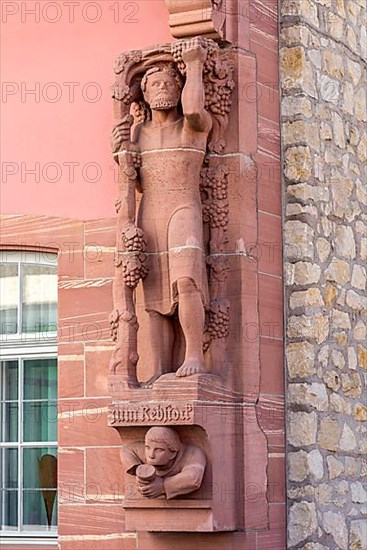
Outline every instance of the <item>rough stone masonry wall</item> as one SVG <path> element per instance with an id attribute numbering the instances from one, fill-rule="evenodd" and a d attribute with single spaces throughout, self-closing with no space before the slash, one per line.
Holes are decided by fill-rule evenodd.
<path id="1" fill-rule="evenodd" d="M 280 74 L 282 93 L 281 107 L 284 196 L 284 252 L 286 295 L 287 426 L 288 532 L 288 548 L 362 550 L 367 548 L 367 518 L 366 466 L 367 438 L 366 378 L 367 372 L 366 328 L 367 193 L 366 182 L 367 139 L 366 128 L 366 10 L 366 0 L 281 0 Z"/>

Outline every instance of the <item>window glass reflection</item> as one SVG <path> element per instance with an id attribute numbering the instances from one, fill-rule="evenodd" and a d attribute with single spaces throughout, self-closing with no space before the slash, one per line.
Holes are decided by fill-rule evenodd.
<path id="1" fill-rule="evenodd" d="M 27 264 L 23 264 L 22 269 L 23 278 L 22 285 L 22 332 L 47 332 L 56 330 L 57 314 L 57 270 L 55 266 L 50 266 Z"/>
<path id="2" fill-rule="evenodd" d="M 10 263 L 1 263 L 0 268 L 0 334 L 16 334 L 18 331 L 17 327 L 18 319 L 18 303 L 19 299 L 18 290 L 18 264 Z"/>

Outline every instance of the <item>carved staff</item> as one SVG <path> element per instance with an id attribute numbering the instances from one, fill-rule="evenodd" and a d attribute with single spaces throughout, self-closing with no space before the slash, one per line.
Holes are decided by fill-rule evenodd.
<path id="1" fill-rule="evenodd" d="M 116 76 L 116 83 L 114 89 L 114 113 L 116 121 L 114 133 L 119 135 L 121 143 L 119 150 L 114 151 L 114 156 L 119 166 L 119 194 L 116 203 L 117 219 L 116 242 L 115 273 L 113 288 L 113 295 L 114 309 L 110 317 L 112 337 L 116 342 L 116 346 L 110 365 L 110 374 L 115 375 L 111 380 L 114 387 L 112 393 L 116 394 L 117 388 L 137 387 L 136 365 L 138 361 L 137 344 L 137 337 L 138 325 L 135 309 L 134 290 L 140 279 L 145 276 L 146 270 L 144 265 L 146 245 L 142 231 L 135 226 L 135 193 L 138 177 L 134 162 L 134 155 L 130 138 L 130 130 L 134 120 L 130 112 L 132 97 L 130 88 L 126 80 L 127 73 L 129 66 L 136 63 L 139 52 L 134 54 L 129 58 L 123 55 L 118 58 L 115 70 Z"/>

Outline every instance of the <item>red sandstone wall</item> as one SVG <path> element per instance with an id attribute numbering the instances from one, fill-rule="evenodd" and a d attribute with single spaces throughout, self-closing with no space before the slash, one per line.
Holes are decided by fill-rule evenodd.
<path id="1" fill-rule="evenodd" d="M 268 496 L 270 504 L 270 533 L 257 533 L 257 548 L 261 550 L 269 549 L 280 550 L 285 548 L 285 513 L 286 515 L 284 419 L 283 319 L 282 274 L 281 187 L 280 182 L 280 135 L 279 112 L 278 59 L 278 27 L 277 2 L 273 0 L 254 0 L 250 5 L 250 49 L 257 57 L 257 69 L 258 147 L 255 157 L 258 173 L 258 235 L 259 251 L 258 274 L 259 288 L 260 346 L 261 379 L 260 388 L 260 424 L 268 438 Z"/>
<path id="2" fill-rule="evenodd" d="M 16 95 L 8 100 L 5 130 L 10 134 L 3 159 L 41 163 L 73 161 L 84 163 L 96 161 L 103 167 L 103 179 L 93 185 L 79 177 L 72 183 L 64 178 L 53 185 L 46 182 L 21 181 L 21 173 L 9 178 L 3 193 L 3 213 L 44 214 L 47 218 L 35 216 L 6 217 L 3 221 L 4 241 L 10 244 L 53 247 L 60 250 L 59 272 L 60 282 L 59 307 L 59 395 L 60 399 L 59 448 L 59 540 L 62 550 L 136 550 L 136 535 L 125 532 L 121 497 L 126 489 L 118 454 L 121 442 L 114 430 L 107 427 L 105 411 L 108 402 L 106 373 L 111 350 L 107 319 L 112 307 L 112 247 L 115 239 L 112 215 L 115 192 L 107 137 L 111 123 L 111 101 L 106 90 L 112 79 L 111 65 L 115 54 L 123 50 L 169 40 L 164 1 L 139 2 L 141 21 L 133 26 L 97 23 L 90 27 L 84 22 L 75 27 L 69 24 L 51 26 L 14 22 L 5 27 L 9 46 L 4 60 L 9 68 L 7 80 L 16 80 L 19 66 L 24 67 L 19 80 L 101 82 L 105 91 L 100 103 L 88 104 L 79 100 L 74 104 L 22 103 Z M 285 546 L 285 498 L 284 465 L 282 305 L 281 230 L 277 32 L 276 1 L 256 0 L 251 5 L 248 48 L 257 56 L 257 81 L 252 89 L 240 90 L 239 101 L 258 101 L 258 146 L 255 158 L 258 170 L 257 202 L 258 208 L 258 292 L 261 374 L 260 423 L 267 436 L 269 445 L 268 466 L 270 513 L 270 530 L 261 532 L 206 535 L 139 535 L 139 549 L 151 550 L 154 544 L 159 550 L 196 548 L 203 550 L 230 548 L 234 550 L 261 549 L 282 550 Z M 240 338 L 257 338 L 256 332 L 244 328 Z"/>

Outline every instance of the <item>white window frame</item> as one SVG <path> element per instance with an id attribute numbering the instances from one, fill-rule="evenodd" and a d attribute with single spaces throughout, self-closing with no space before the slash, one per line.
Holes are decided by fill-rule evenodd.
<path id="1" fill-rule="evenodd" d="M 39 447 L 58 447 L 58 441 L 28 442 L 23 442 L 23 419 L 24 361 L 31 359 L 57 359 L 57 330 L 48 332 L 30 333 L 21 333 L 22 323 L 21 319 L 22 297 L 22 275 L 21 264 L 57 266 L 57 255 L 46 252 L 27 250 L 23 251 L 1 250 L 0 255 L 0 263 L 18 263 L 18 307 L 17 326 L 18 330 L 16 334 L 0 334 L 0 361 L 18 360 L 18 403 L 19 407 L 18 416 L 18 440 L 11 442 L 0 442 L 0 448 L 18 448 L 18 530 L 6 531 L 0 528 L 0 535 L 6 545 L 38 544 L 43 545 L 57 543 L 57 525 L 53 531 L 42 531 L 20 530 L 23 517 L 23 453 L 20 449 Z M 2 516 L 0 522 L 4 522 Z"/>

